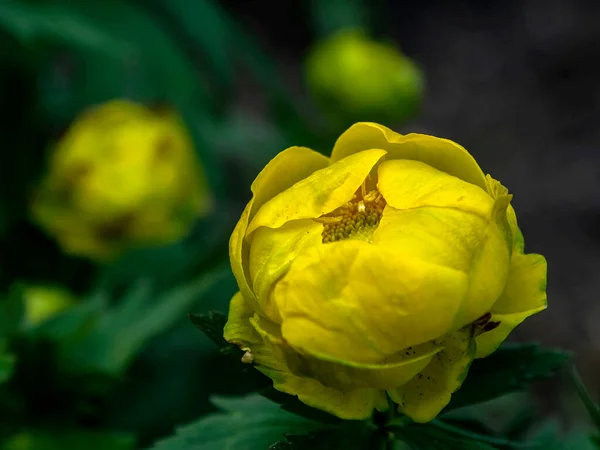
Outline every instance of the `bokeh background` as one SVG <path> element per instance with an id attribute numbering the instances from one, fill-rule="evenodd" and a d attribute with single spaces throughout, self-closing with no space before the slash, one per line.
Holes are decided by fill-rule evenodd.
<path id="1" fill-rule="evenodd" d="M 242 393 L 248 389 L 213 344 L 192 326 L 186 314 L 214 309 L 224 312 L 236 286 L 228 267 L 227 240 L 250 194 L 249 185 L 266 162 L 289 145 L 305 145 L 327 154 L 336 138 L 353 120 L 377 120 L 400 132 L 419 132 L 449 138 L 467 147 L 483 168 L 511 190 L 528 251 L 544 254 L 548 261 L 548 310 L 526 321 L 512 337 L 575 350 L 581 372 L 592 392 L 597 394 L 600 363 L 600 303 L 596 297 L 600 287 L 600 156 L 600 65 L 600 4 L 594 0 L 386 1 L 291 1 L 193 0 L 110 1 L 4 0 L 0 2 L 0 296 L 0 368 L 11 365 L 13 374 L 0 384 L 0 439 L 6 449 L 86 448 L 82 442 L 98 441 L 98 448 L 143 448 L 182 425 L 212 410 L 209 395 Z M 214 208 L 191 222 L 184 236 L 167 243 L 131 246 L 109 262 L 67 252 L 32 213 L 32 203 L 58 146 L 74 122 L 88 109 L 114 99 L 128 99 L 156 110 L 175 111 L 183 120 L 206 180 L 206 192 Z M 31 323 L 32 287 L 65 289 L 75 299 L 57 313 L 49 313 L 38 323 Z M 347 59 L 336 58 L 346 50 L 323 50 L 320 46 L 338 31 L 364 29 L 364 39 L 395 49 L 395 56 L 380 57 L 378 47 L 352 48 Z M 540 393 L 550 411 L 565 407 L 548 385 Z M 335 109 L 345 97 L 355 109 Z M 334 83 L 324 82 L 319 70 L 333 77 Z M 126 147 L 138 152 L 135 138 Z"/>

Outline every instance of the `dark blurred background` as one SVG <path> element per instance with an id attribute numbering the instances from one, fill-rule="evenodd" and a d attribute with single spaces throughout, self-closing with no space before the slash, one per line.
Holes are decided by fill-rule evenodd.
<path id="1" fill-rule="evenodd" d="M 88 303 L 99 292 L 110 298 L 92 319 L 100 321 L 108 314 L 121 314 L 121 329 L 98 325 L 94 339 L 83 342 L 74 355 L 92 355 L 123 342 L 138 341 L 114 371 L 79 369 L 59 370 L 44 349 L 48 335 L 19 331 L 7 335 L 8 348 L 18 361 L 12 380 L 0 392 L 0 437 L 19 435 L 58 424 L 56 429 L 113 430 L 134 435 L 140 448 L 172 432 L 173 428 L 211 410 L 208 395 L 241 393 L 248 390 L 209 340 L 192 327 L 185 314 L 214 308 L 225 312 L 236 285 L 227 267 L 227 239 L 249 195 L 250 183 L 268 160 L 288 145 L 306 145 L 328 154 L 336 137 L 354 120 L 378 120 L 401 133 L 418 132 L 453 139 L 471 152 L 484 170 L 509 187 L 528 251 L 545 255 L 548 261 L 548 310 L 527 320 L 511 337 L 575 350 L 582 375 L 595 395 L 600 388 L 596 375 L 600 369 L 600 154 L 600 64 L 600 3 L 593 0 L 536 0 L 374 1 L 357 9 L 347 1 L 242 1 L 54 2 L 55 1 L 0 1 L 0 107 L 2 111 L 0 130 L 0 286 L 8 299 L 16 284 L 61 284 Z M 64 252 L 51 235 L 39 228 L 28 212 L 31 195 L 45 171 L 50 147 L 58 142 L 84 109 L 115 98 L 128 98 L 144 104 L 170 105 L 182 114 L 203 164 L 216 207 L 213 214 L 197 221 L 183 240 L 156 248 L 134 249 L 108 265 Z M 386 109 L 340 117 L 338 112 L 324 111 L 306 80 L 306 60 L 320 41 L 340 28 L 363 26 L 374 41 L 391 41 L 409 62 L 420 69 L 422 79 L 406 99 L 418 93 L 419 100 L 402 114 Z M 136 294 L 130 290 L 140 279 L 153 282 L 149 302 L 117 310 Z M 167 320 L 155 308 L 183 298 Z M 115 61 L 111 57 L 129 43 L 140 52 Z M 145 321 L 144 328 L 128 335 L 131 324 Z M 61 333 L 51 335 L 52 345 L 62 348 Z"/>
<path id="2" fill-rule="evenodd" d="M 380 9 L 374 20 L 383 26 L 374 33 L 391 36 L 402 50 L 422 67 L 425 79 L 424 104 L 418 117 L 393 128 L 402 132 L 419 132 L 449 138 L 460 143 L 474 155 L 484 170 L 503 182 L 514 195 L 513 201 L 526 242 L 527 251 L 544 254 L 548 261 L 548 310 L 528 320 L 517 332 L 519 336 L 578 350 L 588 364 L 600 363 L 600 336 L 597 325 L 600 318 L 600 233 L 600 64 L 600 3 L 592 0 L 506 1 L 441 1 L 376 1 Z M 229 1 L 226 6 L 241 14 L 245 22 L 277 56 L 279 66 L 287 75 L 289 83 L 301 93 L 301 64 L 313 37 L 304 9 L 308 3 L 298 1 L 285 3 Z M 251 93 L 241 93 L 247 108 L 254 108 L 255 102 Z"/>

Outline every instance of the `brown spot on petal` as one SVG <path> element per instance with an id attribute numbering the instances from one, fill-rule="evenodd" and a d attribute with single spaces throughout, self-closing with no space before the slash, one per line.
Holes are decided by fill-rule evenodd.
<path id="1" fill-rule="evenodd" d="M 482 332 L 484 333 L 490 331 L 491 331 L 499 326 L 501 322 L 499 321 L 495 321 L 497 322 L 489 322 L 484 325 Z"/>
<path id="2" fill-rule="evenodd" d="M 491 314 L 490 312 L 486 312 L 486 313 L 476 320 L 473 323 L 474 326 L 482 326 L 486 324 L 491 318 Z"/>
<path id="3" fill-rule="evenodd" d="M 126 235 L 130 225 L 134 219 L 133 214 L 127 214 L 115 219 L 110 222 L 102 224 L 96 227 L 96 234 L 100 239 L 109 241 L 113 240 L 117 240 L 122 238 Z"/>

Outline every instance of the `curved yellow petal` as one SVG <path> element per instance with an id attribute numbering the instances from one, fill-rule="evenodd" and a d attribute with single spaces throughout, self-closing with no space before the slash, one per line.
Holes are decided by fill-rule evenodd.
<path id="1" fill-rule="evenodd" d="M 386 160 L 378 167 L 378 188 L 388 204 L 397 209 L 411 209 L 425 206 L 438 207 L 449 207 L 476 214 L 487 219 L 490 215 L 494 205 L 494 199 L 483 189 L 419 161 L 405 160 Z"/>
<path id="2" fill-rule="evenodd" d="M 420 161 L 463 180 L 485 189 L 486 185 L 484 175 L 474 158 L 461 146 L 450 140 L 421 134 L 415 134 L 401 135 L 384 126 L 375 123 L 361 122 L 353 125 L 340 136 L 334 146 L 331 158 L 334 162 L 366 149 L 381 148 L 388 152 L 388 159 L 399 159 Z"/>
<path id="3" fill-rule="evenodd" d="M 502 294 L 491 309 L 492 316 L 491 321 L 500 323 L 498 327 L 476 337 L 478 359 L 484 357 L 495 351 L 513 329 L 528 317 L 545 309 L 547 305 L 546 288 L 546 277 L 547 265 L 544 257 L 536 254 L 525 254 L 514 252 L 512 258 L 510 272 L 506 286 Z"/>
<path id="4" fill-rule="evenodd" d="M 246 230 L 253 201 L 251 200 L 246 206 L 230 237 L 229 244 L 229 253 L 230 263 L 234 277 L 241 292 L 244 296 L 258 306 L 256 298 L 249 284 L 249 275 L 247 274 L 244 262 L 248 260 L 249 252 L 249 247 L 245 239 Z"/>
<path id="5" fill-rule="evenodd" d="M 348 202 L 352 197 L 376 164 L 385 154 L 385 150 L 371 149 L 350 156 L 316 172 L 274 197 L 263 205 L 258 211 L 248 227 L 247 235 L 262 226 L 277 228 L 290 221 L 302 219 L 315 218 L 332 211 Z"/>
<path id="6" fill-rule="evenodd" d="M 282 319 L 282 336 L 295 349 L 324 359 L 362 364 L 377 364 L 404 348 L 424 343 L 451 331 L 458 310 L 468 287 L 468 277 L 462 272 L 426 262 L 363 241 L 350 240 L 336 242 L 311 249 L 298 256 L 285 276 L 276 284 L 273 294 Z M 431 305 L 435 305 L 440 314 L 431 314 Z"/>
<path id="7" fill-rule="evenodd" d="M 318 379 L 323 385 L 335 388 L 374 388 L 385 389 L 405 383 L 414 377 L 429 364 L 431 359 L 444 348 L 434 341 L 405 349 L 385 359 L 377 364 L 364 364 L 324 359 L 319 359 L 317 355 L 304 355 L 293 351 L 282 337 L 280 326 L 256 315 L 249 320 L 258 332 L 273 343 L 287 347 L 292 355 L 288 354 L 287 361 L 291 371 L 297 375 Z"/>
<path id="8" fill-rule="evenodd" d="M 252 217 L 261 206 L 275 196 L 301 180 L 307 177 L 315 171 L 327 166 L 329 162 L 328 158 L 312 150 L 302 147 L 291 147 L 281 152 L 266 165 L 256 178 L 251 187 L 253 197 L 244 210 L 230 238 L 229 247 L 230 261 L 234 275 L 240 289 L 246 298 L 251 299 L 255 297 L 250 287 L 246 264 L 249 254 L 248 244 L 245 240 L 248 226 Z"/>
<path id="9" fill-rule="evenodd" d="M 262 227 L 255 231 L 250 248 L 248 263 L 249 273 L 253 291 L 257 297 L 263 313 L 271 320 L 277 322 L 281 321 L 276 306 L 271 300 L 271 288 L 274 282 L 282 276 L 299 253 L 308 248 L 322 245 L 322 235 L 323 225 L 310 219 L 291 221 L 276 229 Z"/>
<path id="10" fill-rule="evenodd" d="M 422 423 L 430 421 L 435 418 L 450 401 L 452 395 L 462 385 L 474 356 L 475 350 L 470 326 L 449 334 L 440 344 L 445 348 L 433 358 L 431 362 L 417 377 L 405 384 L 394 389 L 388 390 L 389 395 L 399 406 L 399 410 L 417 422 Z"/>
<path id="11" fill-rule="evenodd" d="M 388 203 L 378 228 L 373 235 L 373 243 L 405 253 L 414 258 L 462 271 L 469 277 L 469 289 L 460 308 L 456 313 L 455 328 L 460 327 L 476 319 L 488 311 L 503 291 L 508 276 L 511 247 L 511 234 L 506 215 L 510 197 L 505 195 L 494 199 L 485 190 L 417 161 L 393 160 L 383 162 L 379 168 L 378 188 Z"/>
<path id="12" fill-rule="evenodd" d="M 291 372 L 287 363 L 288 356 L 283 348 L 267 336 L 262 336 L 252 325 L 250 321 L 254 314 L 252 306 L 249 302 L 245 301 L 242 295 L 238 292 L 231 301 L 228 321 L 225 330 L 225 339 L 251 352 L 256 368 L 273 380 L 273 387 L 282 392 L 297 396 L 301 401 L 309 406 L 317 408 L 335 415 L 343 419 L 354 420 L 362 420 L 370 417 L 374 409 L 384 410 L 388 407 L 385 392 L 374 388 L 354 389 L 338 389 L 325 386 L 315 379 L 298 376 Z"/>
<path id="13" fill-rule="evenodd" d="M 478 215 L 466 213 L 458 209 L 451 208 L 426 206 L 413 209 L 401 210 L 386 206 L 379 224 L 372 237 L 372 243 L 390 249 L 396 249 L 417 259 L 434 263 L 467 273 L 471 270 L 472 259 L 486 233 L 487 225 L 487 220 Z"/>
<path id="14" fill-rule="evenodd" d="M 518 226 L 516 213 L 511 204 L 509 205 L 506 212 L 507 220 L 511 230 L 513 246 L 513 251 L 524 252 L 524 238 Z M 508 195 L 508 190 L 498 181 L 493 178 L 488 174 L 486 176 L 487 192 L 495 199 Z"/>
<path id="15" fill-rule="evenodd" d="M 351 365 L 319 359 L 315 357 L 302 358 L 299 366 L 295 369 L 302 373 L 320 380 L 324 385 L 341 388 L 376 388 L 385 390 L 397 385 L 405 383 L 412 379 L 425 368 L 442 348 L 433 344 L 422 344 L 402 351 L 397 354 L 387 358 L 378 364 L 357 364 Z"/>
<path id="16" fill-rule="evenodd" d="M 253 194 L 252 207 L 250 214 L 250 220 L 254 215 L 263 205 L 276 196 L 300 181 L 308 177 L 315 172 L 328 166 L 330 162 L 329 158 L 308 148 L 295 146 L 297 147 L 291 147 L 281 152 L 272 159 L 259 174 L 251 185 L 251 190 Z"/>
<path id="17" fill-rule="evenodd" d="M 261 342 L 260 336 L 251 324 L 249 320 L 254 314 L 254 308 L 251 302 L 247 301 L 244 297 L 241 292 L 237 292 L 232 298 L 229 305 L 228 320 L 224 328 L 224 338 L 229 342 L 239 346 L 241 348 L 249 347 Z"/>

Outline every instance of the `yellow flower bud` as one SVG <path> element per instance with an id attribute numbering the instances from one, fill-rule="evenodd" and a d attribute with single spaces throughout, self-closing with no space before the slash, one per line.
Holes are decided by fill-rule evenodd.
<path id="1" fill-rule="evenodd" d="M 401 135 L 375 123 L 356 123 L 339 137 L 329 158 L 307 148 L 293 147 L 281 152 L 261 172 L 252 185 L 253 195 L 230 239 L 230 260 L 240 291 L 232 299 L 224 337 L 244 350 L 256 368 L 273 379 L 275 389 L 297 396 L 304 403 L 347 419 L 365 419 L 376 409 L 386 410 L 388 395 L 402 412 L 418 422 L 430 421 L 449 403 L 452 393 L 459 388 L 473 359 L 487 356 L 497 348 L 515 326 L 546 307 L 546 261 L 541 255 L 526 254 L 508 190 L 489 176 L 485 176 L 472 156 L 462 147 L 449 140 L 418 134 Z"/>
<path id="2" fill-rule="evenodd" d="M 344 29 L 318 42 L 311 50 L 306 61 L 306 79 L 308 88 L 320 107 L 332 117 L 353 120 L 402 120 L 414 114 L 420 103 L 422 96 L 423 81 L 421 72 L 411 60 L 404 55 L 392 44 L 373 40 L 361 29 Z"/>
<path id="3" fill-rule="evenodd" d="M 56 238 L 66 252 L 100 260 L 106 260 L 117 256 L 125 250 L 140 246 L 166 244 L 182 238 L 197 218 L 207 213 L 210 207 L 210 199 L 201 166 L 195 154 L 192 142 L 181 120 L 174 111 L 152 109 L 125 100 L 116 100 L 88 110 L 75 121 L 51 154 L 48 171 L 35 197 L 32 208 L 34 218 L 48 233 Z"/>
<path id="4" fill-rule="evenodd" d="M 23 297 L 25 309 L 25 320 L 28 325 L 35 326 L 48 320 L 72 306 L 77 302 L 70 292 L 60 287 L 46 286 L 28 286 L 24 288 Z"/>

